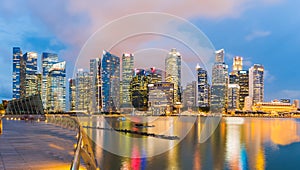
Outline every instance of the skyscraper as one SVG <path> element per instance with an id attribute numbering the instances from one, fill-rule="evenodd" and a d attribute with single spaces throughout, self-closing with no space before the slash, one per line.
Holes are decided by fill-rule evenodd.
<path id="1" fill-rule="evenodd" d="M 20 93 L 21 97 L 25 97 L 33 95 L 39 93 L 38 91 L 39 79 L 37 71 L 37 53 L 33 52 L 26 52 L 21 59 L 20 64 Z"/>
<path id="2" fill-rule="evenodd" d="M 48 70 L 47 83 L 48 88 L 47 89 L 47 104 L 46 104 L 48 112 L 64 112 L 66 109 L 66 62 L 64 61 L 65 62 L 60 62 L 52 65 L 52 67 Z"/>
<path id="3" fill-rule="evenodd" d="M 198 63 L 196 67 L 197 75 L 197 95 L 196 97 L 197 101 L 197 105 L 200 109 L 200 110 L 204 111 L 208 111 L 210 106 L 210 86 L 208 82 L 208 78 L 207 71 L 200 67 Z"/>
<path id="4" fill-rule="evenodd" d="M 136 109 L 140 111 L 147 111 L 148 109 L 148 86 L 150 81 L 150 77 L 147 75 L 145 70 L 143 69 L 135 69 L 135 73 L 130 83 L 130 90 L 129 88 L 131 103 L 132 101 L 132 106 Z"/>
<path id="5" fill-rule="evenodd" d="M 242 110 L 243 110 L 245 103 L 245 97 L 249 96 L 249 72 L 244 70 L 240 71 L 238 71 L 239 83 L 238 83 L 240 88 L 239 97 L 239 109 Z"/>
<path id="6" fill-rule="evenodd" d="M 47 78 L 49 71 L 49 70 L 52 66 L 54 64 L 58 63 L 58 55 L 53 53 L 51 53 L 43 52 L 42 55 L 42 99 L 44 107 L 46 106 L 47 94 L 47 89 L 48 85 L 47 84 Z"/>
<path id="7" fill-rule="evenodd" d="M 264 98 L 264 68 L 263 66 L 258 64 L 254 64 L 249 70 L 249 95 L 253 100 L 253 104 L 257 103 L 258 102 L 263 102 Z"/>
<path id="8" fill-rule="evenodd" d="M 114 112 L 119 111 L 120 107 L 120 58 L 106 51 L 103 51 L 102 64 L 102 72 L 101 70 L 102 76 L 102 91 L 103 99 L 102 110 L 105 112 Z"/>
<path id="9" fill-rule="evenodd" d="M 212 113 L 221 113 L 222 111 L 226 111 L 227 107 L 227 100 L 228 80 L 228 65 L 225 64 L 224 59 L 224 50 L 222 49 L 217 51 L 216 50 L 216 55 L 215 62 L 212 69 L 212 78 L 211 97 L 211 109 Z"/>
<path id="10" fill-rule="evenodd" d="M 239 107 L 239 98 L 240 86 L 237 84 L 229 84 L 228 87 L 228 110 L 230 110 L 235 111 L 233 110 L 239 109 L 240 105 Z"/>
<path id="11" fill-rule="evenodd" d="M 69 106 L 71 111 L 76 109 L 76 84 L 75 79 L 69 79 Z"/>
<path id="12" fill-rule="evenodd" d="M 166 82 L 170 82 L 174 84 L 174 103 L 181 102 L 181 56 L 179 52 L 178 53 L 174 47 L 169 53 L 166 59 L 165 58 L 166 76 Z"/>
<path id="13" fill-rule="evenodd" d="M 239 71 L 243 70 L 243 58 L 239 56 L 237 56 L 233 58 L 233 67 L 232 71 L 233 73 L 237 73 Z"/>
<path id="14" fill-rule="evenodd" d="M 150 69 L 146 70 L 146 74 L 150 79 L 150 83 L 154 84 L 154 83 L 158 82 L 162 82 L 165 79 L 163 75 L 164 75 L 164 74 L 163 70 L 155 68 L 156 67 L 151 67 Z"/>
<path id="15" fill-rule="evenodd" d="M 130 82 L 132 79 L 134 71 L 134 56 L 135 55 L 126 53 L 122 55 L 122 78 L 121 97 L 120 103 L 122 108 L 128 108 L 132 106 L 131 104 L 130 95 L 129 88 L 130 90 Z"/>
<path id="16" fill-rule="evenodd" d="M 186 108 L 191 109 L 195 109 L 197 105 L 197 82 L 195 81 L 192 82 L 187 84 L 186 88 L 183 91 L 183 106 Z"/>
<path id="17" fill-rule="evenodd" d="M 76 81 L 75 79 L 76 86 L 75 84 L 76 90 L 76 104 L 75 109 L 78 110 L 90 112 L 91 110 L 91 97 L 90 93 L 91 87 L 91 80 L 89 72 L 85 71 L 82 69 L 78 69 L 76 76 Z"/>
<path id="18" fill-rule="evenodd" d="M 90 67 L 91 85 L 91 96 L 92 106 L 91 111 L 96 112 L 100 112 L 102 108 L 102 91 L 101 74 L 101 59 L 99 58 L 95 58 L 97 59 L 91 59 L 90 62 Z"/>
<path id="19" fill-rule="evenodd" d="M 13 80 L 12 88 L 13 92 L 13 99 L 19 99 L 20 97 L 20 61 L 22 57 L 22 52 L 20 48 L 21 47 L 13 47 L 13 76 L 12 74 Z"/>

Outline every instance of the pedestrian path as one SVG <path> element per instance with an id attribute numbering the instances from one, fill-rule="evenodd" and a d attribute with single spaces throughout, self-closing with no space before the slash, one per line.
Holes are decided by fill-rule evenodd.
<path id="1" fill-rule="evenodd" d="M 69 169 L 73 158 L 74 152 L 74 145 L 76 142 L 76 132 L 71 130 L 66 129 L 50 124 L 43 122 L 28 122 L 17 120 L 9 120 L 3 119 L 3 133 L 0 137 L 0 170 L 28 170 L 65 169 Z"/>

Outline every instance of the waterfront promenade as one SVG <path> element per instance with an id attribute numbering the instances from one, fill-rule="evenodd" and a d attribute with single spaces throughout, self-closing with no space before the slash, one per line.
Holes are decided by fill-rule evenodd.
<path id="1" fill-rule="evenodd" d="M 69 169 L 74 155 L 74 145 L 77 141 L 76 136 L 76 132 L 72 130 L 64 129 L 60 127 L 50 124 L 43 122 L 36 122 L 16 120 L 10 120 L 2 119 L 3 127 L 3 132 L 0 136 L 0 170 L 28 170 L 26 169 L 35 170 L 58 169 Z"/>

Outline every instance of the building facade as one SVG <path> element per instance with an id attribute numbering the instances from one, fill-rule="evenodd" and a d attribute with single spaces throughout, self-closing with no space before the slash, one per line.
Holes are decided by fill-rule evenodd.
<path id="1" fill-rule="evenodd" d="M 13 80 L 12 86 L 13 94 L 12 98 L 15 99 L 19 99 L 20 97 L 20 66 L 21 68 L 20 64 L 22 56 L 22 52 L 20 48 L 21 47 L 13 47 L 13 72 L 12 76 Z"/>
<path id="2" fill-rule="evenodd" d="M 134 56 L 135 55 L 126 53 L 122 55 L 122 78 L 121 95 L 121 108 L 129 108 L 133 105 L 131 105 L 130 94 L 129 89 L 130 91 L 130 83 L 133 77 L 134 71 Z"/>
<path id="3" fill-rule="evenodd" d="M 225 53 L 223 49 L 216 51 L 216 55 L 215 62 L 212 69 L 212 78 L 211 97 L 211 112 L 214 113 L 221 113 L 227 110 L 227 97 L 228 91 L 227 93 L 228 87 L 228 65 L 225 64 L 224 59 L 224 53 Z"/>
<path id="4" fill-rule="evenodd" d="M 91 93 L 91 80 L 89 72 L 82 69 L 78 69 L 76 76 L 76 81 L 75 79 L 76 86 L 75 84 L 76 92 L 76 104 L 75 109 L 79 111 L 85 111 L 90 112 L 92 107 L 91 98 L 90 91 Z"/>
<path id="5" fill-rule="evenodd" d="M 103 98 L 102 109 L 105 112 L 118 112 L 120 109 L 120 58 L 106 51 L 103 51 L 102 64 L 102 68 L 101 72 L 102 76 L 102 94 Z"/>
<path id="6" fill-rule="evenodd" d="M 243 110 L 245 103 L 245 97 L 249 96 L 249 72 L 244 70 L 240 71 L 238 71 L 239 83 L 240 90 L 239 95 L 239 109 L 242 110 Z"/>
<path id="7" fill-rule="evenodd" d="M 90 67 L 91 85 L 91 100 L 92 104 L 91 111 L 94 112 L 100 112 L 102 108 L 102 90 L 101 73 L 101 59 L 99 58 L 95 58 L 97 59 L 91 59 L 90 62 Z"/>
<path id="8" fill-rule="evenodd" d="M 264 68 L 262 65 L 256 64 L 250 68 L 249 71 L 249 96 L 253 99 L 253 103 L 262 102 L 264 101 Z"/>
<path id="9" fill-rule="evenodd" d="M 69 108 L 70 106 L 69 110 L 71 111 L 76 110 L 76 83 L 75 81 L 77 80 L 73 79 L 69 79 L 68 83 L 69 81 Z"/>
<path id="10" fill-rule="evenodd" d="M 47 83 L 47 78 L 49 71 L 49 70 L 52 66 L 54 64 L 58 63 L 58 55 L 53 53 L 42 52 L 42 81 L 41 85 L 42 92 L 41 90 L 42 96 L 43 105 L 46 106 L 47 94 L 47 87 L 48 87 Z"/>
<path id="11" fill-rule="evenodd" d="M 46 104 L 48 112 L 62 112 L 66 111 L 66 62 L 64 61 L 65 62 L 60 62 L 52 65 L 52 67 L 48 70 L 47 83 L 48 88 L 47 89 L 47 104 Z"/>
<path id="12" fill-rule="evenodd" d="M 197 106 L 197 82 L 195 81 L 192 82 L 187 84 L 186 88 L 183 91 L 183 100 L 182 98 L 183 103 L 183 107 L 187 109 L 195 109 Z"/>
<path id="13" fill-rule="evenodd" d="M 197 64 L 196 68 L 197 76 L 197 96 L 196 94 L 197 105 L 201 111 L 205 111 L 204 110 L 208 111 L 210 106 L 210 86 L 208 82 L 208 76 L 207 71 L 202 68 Z"/>
<path id="14" fill-rule="evenodd" d="M 181 102 L 181 56 L 179 52 L 178 53 L 176 49 L 171 49 L 166 59 L 165 58 L 166 76 L 166 82 L 169 82 L 174 84 L 174 103 Z"/>
<path id="15" fill-rule="evenodd" d="M 37 93 L 41 93 L 38 91 L 39 83 L 40 85 L 37 67 L 37 60 L 38 56 L 37 53 L 33 52 L 26 52 L 21 59 L 20 64 L 20 97 L 25 97 L 37 94 Z"/>
<path id="16" fill-rule="evenodd" d="M 238 84 L 229 84 L 228 87 L 228 111 L 233 111 L 239 109 L 239 96 L 240 88 Z"/>

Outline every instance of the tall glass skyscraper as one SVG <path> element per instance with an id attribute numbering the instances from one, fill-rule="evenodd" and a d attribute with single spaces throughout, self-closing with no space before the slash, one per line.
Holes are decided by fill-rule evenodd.
<path id="1" fill-rule="evenodd" d="M 75 110 L 76 108 L 76 84 L 75 79 L 69 79 L 69 106 L 71 111 Z"/>
<path id="2" fill-rule="evenodd" d="M 208 78 L 207 71 L 200 67 L 198 63 L 196 67 L 197 75 L 197 105 L 202 111 L 207 110 L 208 112 L 210 105 L 210 86 L 208 82 Z"/>
<path id="3" fill-rule="evenodd" d="M 82 69 L 78 69 L 76 76 L 76 81 L 75 79 L 76 85 L 76 106 L 76 110 L 86 111 L 90 112 L 91 110 L 91 93 L 90 95 L 91 89 L 91 82 L 90 73 Z"/>
<path id="4" fill-rule="evenodd" d="M 106 51 L 103 51 L 102 64 L 102 71 L 101 69 L 102 77 L 102 94 L 103 98 L 102 109 L 105 112 L 114 112 L 119 111 L 120 107 L 120 58 Z"/>
<path id="5" fill-rule="evenodd" d="M 253 99 L 253 103 L 262 102 L 264 101 L 264 68 L 263 66 L 259 64 L 256 64 L 250 68 L 249 71 L 249 97 Z"/>
<path id="6" fill-rule="evenodd" d="M 53 53 L 51 53 L 43 52 L 42 55 L 42 99 L 44 107 L 46 106 L 47 94 L 47 89 L 48 85 L 47 84 L 47 78 L 49 71 L 49 70 L 52 66 L 54 64 L 58 63 L 58 55 Z"/>
<path id="7" fill-rule="evenodd" d="M 129 90 L 130 88 L 130 82 L 132 79 L 134 71 L 134 55 L 132 54 L 128 54 L 126 53 L 122 55 L 122 79 L 121 96 L 121 107 L 123 108 L 127 108 L 133 106 L 131 105 L 130 94 Z"/>
<path id="8" fill-rule="evenodd" d="M 20 97 L 20 61 L 22 57 L 22 52 L 20 48 L 21 47 L 13 47 L 13 78 L 12 91 L 13 89 L 13 99 L 19 99 Z"/>
<path id="9" fill-rule="evenodd" d="M 179 52 L 174 48 L 173 50 L 172 48 L 165 60 L 166 74 L 166 82 L 169 82 L 174 84 L 174 103 L 179 102 L 181 102 L 181 56 Z"/>
<path id="10" fill-rule="evenodd" d="M 227 100 L 228 80 L 228 65 L 225 64 L 224 59 L 224 50 L 222 49 L 217 51 L 216 50 L 216 55 L 215 62 L 212 69 L 212 79 L 211 98 L 211 109 L 212 113 L 221 113 L 221 112 L 226 110 L 227 108 Z"/>
<path id="11" fill-rule="evenodd" d="M 245 99 L 248 95 L 249 97 L 249 72 L 244 70 L 240 71 L 238 71 L 238 75 L 239 79 L 238 84 L 240 88 L 239 95 L 239 109 L 242 110 L 244 109 L 245 103 Z"/>
<path id="12" fill-rule="evenodd" d="M 60 62 L 52 65 L 52 67 L 48 70 L 47 83 L 47 104 L 46 104 L 48 112 L 64 112 L 66 109 L 66 62 L 64 61 L 65 62 Z"/>
<path id="13" fill-rule="evenodd" d="M 99 58 L 95 58 L 97 59 L 91 59 L 90 62 L 90 67 L 91 85 L 91 94 L 92 106 L 91 111 L 96 112 L 100 112 L 102 108 L 102 91 L 101 74 L 101 59 Z"/>
<path id="14" fill-rule="evenodd" d="M 21 59 L 20 66 L 20 92 L 21 97 L 25 97 L 30 96 L 41 92 L 37 91 L 39 84 L 39 79 L 37 71 L 37 57 L 38 57 L 37 53 L 33 52 L 26 52 Z"/>

